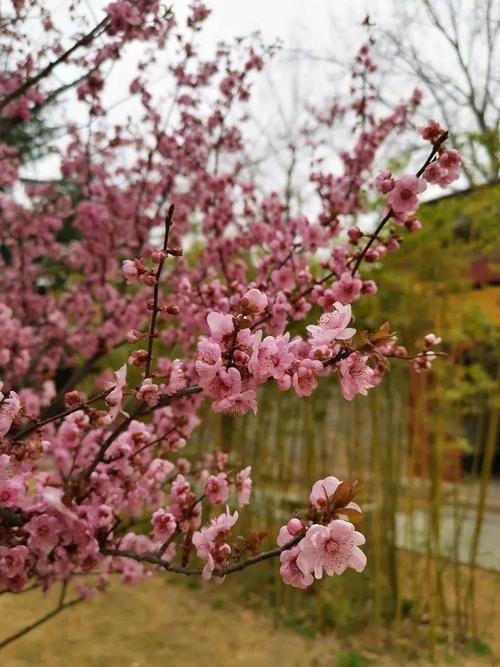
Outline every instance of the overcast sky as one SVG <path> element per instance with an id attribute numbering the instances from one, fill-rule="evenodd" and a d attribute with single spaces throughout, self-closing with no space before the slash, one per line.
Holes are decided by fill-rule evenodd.
<path id="1" fill-rule="evenodd" d="M 282 154 L 278 148 L 285 144 L 279 136 L 292 131 L 304 120 L 297 108 L 304 109 L 304 101 L 316 104 L 328 101 L 348 80 L 338 62 L 348 65 L 367 36 L 366 28 L 361 24 L 368 13 L 376 35 L 380 29 L 388 29 L 394 24 L 395 0 L 206 0 L 212 12 L 198 38 L 201 52 L 208 57 L 220 40 L 231 42 L 234 38 L 259 31 L 264 42 L 271 43 L 278 39 L 282 45 L 280 52 L 258 77 L 252 91 L 250 109 L 258 154 L 267 154 L 275 147 L 278 156 Z M 129 98 L 128 86 L 134 70 L 132 63 L 134 59 L 133 48 L 122 61 L 115 65 L 106 85 L 105 107 L 113 109 L 110 119 L 119 121 L 138 110 L 137 101 Z M 90 24 L 100 20 L 108 0 L 83 0 L 82 7 L 88 11 Z M 408 97 L 417 81 L 406 80 L 391 88 L 393 101 Z M 48 0 L 55 9 L 56 23 L 64 29 L 67 18 L 66 9 L 68 0 Z M 189 8 L 189 0 L 173 0 L 174 10 L 181 20 Z M 271 172 L 272 187 L 279 187 L 283 174 L 274 168 Z M 84 109 L 73 103 L 71 109 L 72 118 L 78 120 Z M 158 91 L 163 91 L 162 85 L 166 75 L 164 69 L 159 71 L 156 86 Z M 332 135 L 332 142 L 346 140 Z M 411 2 L 416 0 L 397 0 L 398 4 Z M 433 45 L 431 40 L 425 45 L 432 50 Z M 428 39 L 423 31 L 421 39 Z"/>

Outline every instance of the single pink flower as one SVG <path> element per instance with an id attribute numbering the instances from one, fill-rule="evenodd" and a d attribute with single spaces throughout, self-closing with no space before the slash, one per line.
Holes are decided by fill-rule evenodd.
<path id="1" fill-rule="evenodd" d="M 208 314 L 207 318 L 207 322 L 210 328 L 211 338 L 217 341 L 221 341 L 223 338 L 232 334 L 234 329 L 233 319 L 231 315 L 213 311 Z"/>
<path id="2" fill-rule="evenodd" d="M 339 364 L 341 379 L 341 387 L 342 393 L 345 399 L 351 401 L 357 394 L 367 395 L 367 390 L 375 386 L 373 369 L 367 365 L 367 357 L 358 352 L 354 352 L 345 359 L 341 360 Z"/>
<path id="3" fill-rule="evenodd" d="M 430 334 L 425 335 L 424 339 L 426 344 L 429 346 L 439 345 L 442 341 L 442 338 L 433 333 L 428 333 Z"/>
<path id="4" fill-rule="evenodd" d="M 299 364 L 293 375 L 292 383 L 296 393 L 299 397 L 303 397 L 310 396 L 315 388 L 317 387 L 317 376 L 323 369 L 323 365 L 320 361 L 308 359 L 304 359 L 299 362 Z"/>
<path id="5" fill-rule="evenodd" d="M 298 565 L 298 558 L 301 553 L 299 546 L 295 546 L 282 552 L 280 556 L 280 574 L 282 579 L 285 584 L 298 588 L 305 589 L 313 583 L 314 579 L 310 572 L 305 573 Z"/>
<path id="6" fill-rule="evenodd" d="M 47 514 L 42 514 L 32 518 L 24 527 L 29 536 L 28 543 L 29 549 L 46 554 L 52 550 L 58 542 L 61 528 L 60 523 L 55 517 Z"/>
<path id="7" fill-rule="evenodd" d="M 354 328 L 349 328 L 348 325 L 352 316 L 350 304 L 344 305 L 339 302 L 334 302 L 334 311 L 325 313 L 321 316 L 317 325 L 308 325 L 307 329 L 311 336 L 311 343 L 313 347 L 320 347 L 324 345 L 328 345 L 335 340 L 347 340 L 353 337 L 356 331 Z"/>
<path id="8" fill-rule="evenodd" d="M 252 469 L 250 465 L 245 468 L 237 473 L 235 482 L 236 490 L 238 501 L 238 505 L 242 507 L 249 504 L 251 494 L 252 486 L 251 471 Z"/>
<path id="9" fill-rule="evenodd" d="M 363 283 L 361 279 L 351 275 L 351 271 L 344 271 L 336 282 L 332 286 L 330 291 L 333 298 L 343 304 L 349 304 L 360 298 Z"/>
<path id="10" fill-rule="evenodd" d="M 285 525 L 280 528 L 277 539 L 277 544 L 280 546 L 284 546 L 290 542 L 303 529 L 303 525 L 299 518 L 294 517 L 288 521 Z"/>
<path id="11" fill-rule="evenodd" d="M 217 475 L 212 475 L 208 477 L 205 486 L 205 494 L 210 502 L 214 504 L 221 504 L 226 503 L 229 499 L 229 486 L 226 473 L 221 472 Z"/>
<path id="12" fill-rule="evenodd" d="M 309 498 L 311 505 L 320 510 L 325 509 L 330 499 L 334 494 L 341 482 L 340 480 L 333 476 L 329 476 L 317 481 L 313 484 Z M 344 507 L 355 510 L 361 514 L 361 509 L 357 503 L 351 501 Z M 342 509 L 338 509 L 337 516 L 342 515 Z"/>
<path id="13" fill-rule="evenodd" d="M 327 575 L 342 574 L 349 566 L 360 573 L 366 566 L 366 557 L 359 547 L 365 543 L 365 539 L 363 535 L 355 530 L 354 526 L 350 522 L 340 519 L 335 519 L 326 526 L 314 524 L 309 528 L 305 536 L 299 544 L 300 553 L 297 558 L 297 565 L 304 574 L 313 574 L 317 579 L 321 578 L 324 571 Z"/>
<path id="14" fill-rule="evenodd" d="M 137 282 L 139 277 L 139 273 L 136 264 L 133 260 L 124 260 L 122 264 L 122 272 L 126 279 L 127 283 L 132 284 Z"/>
<path id="15" fill-rule="evenodd" d="M 201 381 L 205 384 L 211 380 L 222 366 L 222 362 L 221 349 L 219 343 L 210 341 L 207 339 L 202 339 L 198 345 L 198 353 L 195 367 Z"/>
<path id="16" fill-rule="evenodd" d="M 213 411 L 233 415 L 246 415 L 251 409 L 255 415 L 257 412 L 257 405 L 256 394 L 254 390 L 248 390 L 235 394 L 233 394 L 213 403 Z"/>
<path id="17" fill-rule="evenodd" d="M 126 386 L 126 379 L 127 367 L 125 363 L 119 370 L 115 371 L 115 383 L 111 391 L 107 396 L 105 400 L 106 404 L 111 408 L 105 419 L 106 423 L 110 423 L 114 421 L 120 412 L 123 400 L 124 390 Z"/>
<path id="18" fill-rule="evenodd" d="M 153 513 L 151 521 L 153 528 L 154 537 L 158 540 L 165 541 L 171 537 L 175 531 L 177 523 L 173 514 L 164 509 L 160 508 Z"/>
<path id="19" fill-rule="evenodd" d="M 160 391 L 159 386 L 152 382 L 151 378 L 145 378 L 141 385 L 136 393 L 137 400 L 146 402 L 149 406 L 153 407 L 158 404 L 160 397 Z"/>
<path id="20" fill-rule="evenodd" d="M 240 304 L 244 312 L 251 314 L 255 314 L 263 311 L 267 307 L 268 301 L 267 296 L 259 290 L 255 288 L 251 288 L 245 293 L 241 299 Z"/>
<path id="21" fill-rule="evenodd" d="M 289 348 L 289 333 L 277 337 L 269 336 L 262 340 L 262 331 L 260 330 L 253 336 L 252 343 L 252 354 L 248 363 L 248 368 L 258 383 L 262 383 L 271 377 L 279 381 L 290 367 L 294 357 Z"/>
<path id="22" fill-rule="evenodd" d="M 225 540 L 229 535 L 238 518 L 238 512 L 234 512 L 231 516 L 226 508 L 226 512 L 212 519 L 208 525 L 193 533 L 192 542 L 197 551 L 197 556 L 206 563 L 203 569 L 202 577 L 206 580 L 210 579 L 214 570 L 222 568 L 226 566 L 231 552 L 231 547 Z"/>
<path id="23" fill-rule="evenodd" d="M 23 545 L 18 545 L 18 546 L 11 548 L 0 546 L 0 577 L 4 576 L 10 579 L 23 574 L 29 564 L 29 551 L 27 547 Z"/>
<path id="24" fill-rule="evenodd" d="M 425 190 L 426 185 L 424 180 L 412 175 L 405 175 L 396 181 L 394 186 L 387 196 L 387 200 L 392 209 L 398 214 L 407 215 L 415 212 L 418 206 L 418 195 Z"/>
<path id="25" fill-rule="evenodd" d="M 0 409 L 0 438 L 3 438 L 9 431 L 14 421 L 19 415 L 21 411 L 21 402 L 17 392 L 11 391 L 6 399 L 2 403 Z"/>

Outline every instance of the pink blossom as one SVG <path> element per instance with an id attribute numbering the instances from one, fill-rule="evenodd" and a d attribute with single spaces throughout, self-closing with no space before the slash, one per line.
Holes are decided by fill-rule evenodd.
<path id="1" fill-rule="evenodd" d="M 435 183 L 444 188 L 459 178 L 460 172 L 461 157 L 459 152 L 453 149 L 443 149 L 437 160 L 428 165 L 424 172 L 424 177 L 427 182 L 431 183 Z"/>
<path id="2" fill-rule="evenodd" d="M 339 278 L 332 286 L 331 290 L 333 298 L 343 304 L 349 304 L 355 300 L 359 299 L 363 283 L 361 279 L 351 275 L 351 271 L 344 271 Z"/>
<path id="3" fill-rule="evenodd" d="M 356 244 L 362 238 L 363 234 L 361 230 L 356 226 L 352 226 L 354 227 L 349 228 L 347 232 L 349 239 L 351 243 Z"/>
<path id="4" fill-rule="evenodd" d="M 329 476 L 325 478 L 317 481 L 313 484 L 309 498 L 311 505 L 320 510 L 324 510 L 337 489 L 341 482 L 340 480 L 333 476 Z M 357 503 L 351 501 L 344 507 L 355 510 L 361 514 L 361 509 Z M 337 513 L 337 517 L 342 514 L 342 508 L 340 508 Z"/>
<path id="5" fill-rule="evenodd" d="M 285 525 L 280 528 L 277 539 L 277 544 L 280 546 L 284 546 L 293 540 L 293 539 L 299 532 L 303 530 L 303 525 L 300 519 L 294 517 L 288 521 Z"/>
<path id="6" fill-rule="evenodd" d="M 252 288 L 246 292 L 241 299 L 240 303 L 243 311 L 251 314 L 255 314 L 263 311 L 266 307 L 268 303 L 267 296 L 259 290 L 255 288 Z"/>
<path id="7" fill-rule="evenodd" d="M 439 125 L 439 123 L 433 120 L 429 120 L 426 126 L 419 129 L 419 131 L 423 139 L 434 143 L 441 137 L 445 130 Z"/>
<path id="8" fill-rule="evenodd" d="M 414 371 L 418 373 L 430 369 L 433 361 L 438 357 L 433 351 L 428 350 L 418 355 L 411 359 L 410 363 Z"/>
<path id="9" fill-rule="evenodd" d="M 271 377 L 279 381 L 290 367 L 294 357 L 289 348 L 289 333 L 279 337 L 268 336 L 262 342 L 262 332 L 260 329 L 254 336 L 252 342 L 252 354 L 248 363 L 248 368 L 258 383 L 264 382 Z"/>
<path id="10" fill-rule="evenodd" d="M 175 518 L 171 513 L 166 510 L 160 508 L 153 513 L 151 521 L 153 528 L 155 539 L 162 541 L 168 540 L 174 533 L 177 525 Z"/>
<path id="11" fill-rule="evenodd" d="M 106 404 L 112 408 L 108 413 L 106 421 L 110 424 L 116 418 L 121 408 L 124 390 L 126 385 L 126 379 L 127 367 L 125 363 L 119 370 L 115 371 L 115 385 L 106 398 Z"/>
<path id="12" fill-rule="evenodd" d="M 4 437 L 10 429 L 15 419 L 19 416 L 21 409 L 21 402 L 17 393 L 13 391 L 11 391 L 6 399 L 2 403 L 0 409 L 0 438 Z"/>
<path id="13" fill-rule="evenodd" d="M 256 394 L 254 390 L 247 390 L 236 394 L 232 394 L 213 403 L 213 410 L 216 412 L 220 412 L 233 415 L 242 415 L 247 414 L 250 409 L 256 414 L 257 412 L 257 407 Z"/>
<path id="14" fill-rule="evenodd" d="M 158 404 L 160 397 L 160 391 L 159 386 L 152 382 L 151 378 L 145 378 L 142 383 L 140 387 L 136 393 L 136 398 L 140 401 L 145 401 L 149 406 L 153 407 Z"/>
<path id="15" fill-rule="evenodd" d="M 425 335 L 424 339 L 426 344 L 429 346 L 439 345 L 442 341 L 442 338 L 433 333 L 428 333 L 430 334 Z"/>
<path id="16" fill-rule="evenodd" d="M 311 342 L 314 347 L 318 347 L 332 343 L 335 340 L 347 340 L 353 337 L 356 331 L 354 328 L 347 328 L 352 316 L 350 304 L 344 305 L 338 301 L 334 305 L 334 310 L 323 314 L 320 318 L 318 325 L 308 325 L 307 329 L 311 336 Z"/>
<path id="17" fill-rule="evenodd" d="M 324 479 L 316 481 L 313 485 L 309 499 L 311 504 L 318 509 L 323 509 L 327 503 L 329 498 L 334 494 L 340 483 L 340 480 L 333 476 L 330 476 Z"/>
<path id="18" fill-rule="evenodd" d="M 7 507 L 16 507 L 21 503 L 26 491 L 26 487 L 23 480 L 19 475 L 5 479 L 0 478 L 0 505 Z"/>
<path id="19" fill-rule="evenodd" d="M 196 370 L 200 378 L 205 385 L 208 382 L 214 377 L 218 370 L 222 368 L 222 362 L 221 349 L 219 343 L 209 341 L 208 339 L 202 339 L 198 344 L 198 354 L 196 362 Z"/>
<path id="20" fill-rule="evenodd" d="M 106 11 L 111 20 L 111 25 L 114 31 L 122 32 L 127 30 L 130 27 L 134 27 L 140 25 L 141 21 L 141 17 L 139 11 L 132 3 L 127 0 L 118 0 L 111 3 L 106 7 Z"/>
<path id="21" fill-rule="evenodd" d="M 231 516 L 227 508 L 226 512 L 212 519 L 209 525 L 202 528 L 194 533 L 192 538 L 192 542 L 197 551 L 197 556 L 206 562 L 203 570 L 202 577 L 206 580 L 210 579 L 214 570 L 225 567 L 231 552 L 231 547 L 225 540 L 229 536 L 231 529 L 235 524 L 238 518 L 238 512 L 234 512 Z"/>
<path id="22" fill-rule="evenodd" d="M 232 316 L 227 314 L 226 315 L 215 311 L 208 314 L 207 319 L 211 334 L 212 339 L 216 341 L 220 341 L 233 333 L 234 329 Z"/>
<path id="23" fill-rule="evenodd" d="M 239 394 L 241 390 L 241 376 L 239 371 L 234 367 L 227 368 L 221 367 L 213 377 L 204 387 L 209 395 L 218 400 L 233 395 Z"/>
<path id="24" fill-rule="evenodd" d="M 367 390 L 375 386 L 374 379 L 374 370 L 367 365 L 367 357 L 358 352 L 354 352 L 345 359 L 341 360 L 339 364 L 340 369 L 342 393 L 345 399 L 351 401 L 357 394 L 367 395 Z"/>
<path id="25" fill-rule="evenodd" d="M 122 264 L 122 271 L 124 276 L 129 284 L 136 283 L 139 277 L 139 273 L 136 264 L 133 260 L 124 260 Z"/>
<path id="26" fill-rule="evenodd" d="M 300 553 L 297 557 L 297 566 L 305 574 L 313 574 L 317 579 L 321 578 L 324 571 L 327 575 L 342 574 L 349 566 L 360 573 L 366 567 L 366 555 L 358 548 L 366 542 L 363 535 L 355 530 L 354 526 L 350 522 L 340 519 L 335 519 L 326 526 L 314 524 L 309 528 L 305 536 L 298 545 Z"/>
<path id="27" fill-rule="evenodd" d="M 227 502 L 229 498 L 229 487 L 226 473 L 221 472 L 217 475 L 212 475 L 208 477 L 205 486 L 205 494 L 210 502 L 214 504 L 222 504 Z"/>
<path id="28" fill-rule="evenodd" d="M 280 574 L 283 581 L 286 585 L 290 585 L 297 588 L 305 589 L 313 583 L 314 579 L 310 572 L 305 572 L 298 566 L 298 559 L 301 554 L 300 546 L 295 546 L 290 549 L 283 551 L 280 556 Z"/>
<path id="29" fill-rule="evenodd" d="M 418 206 L 418 195 L 426 189 L 425 181 L 412 175 L 405 175 L 397 179 L 394 186 L 387 196 L 387 200 L 393 211 L 400 215 L 407 215 L 415 212 Z"/>
<path id="30" fill-rule="evenodd" d="M 382 170 L 377 176 L 375 180 L 375 186 L 381 193 L 386 194 L 392 190 L 394 186 L 395 182 L 390 171 L 386 170 Z"/>
<path id="31" fill-rule="evenodd" d="M 29 560 L 29 551 L 27 547 L 23 545 L 18 545 L 18 546 L 11 548 L 0 546 L 0 578 L 5 577 L 9 579 L 13 578 L 24 573 L 27 567 Z"/>
<path id="32" fill-rule="evenodd" d="M 323 369 L 323 365 L 320 361 L 308 359 L 302 359 L 299 363 L 297 368 L 293 375 L 292 383 L 296 393 L 299 397 L 303 397 L 310 396 L 317 385 L 317 376 Z"/>
<path id="33" fill-rule="evenodd" d="M 251 473 L 252 469 L 251 466 L 248 466 L 237 473 L 235 483 L 238 502 L 239 508 L 249 504 L 251 495 L 252 485 Z"/>
<path id="34" fill-rule="evenodd" d="M 32 518 L 23 528 L 29 534 L 28 545 L 32 550 L 40 552 L 47 553 L 56 546 L 59 539 L 60 529 L 60 525 L 56 517 L 46 514 L 42 514 Z"/>

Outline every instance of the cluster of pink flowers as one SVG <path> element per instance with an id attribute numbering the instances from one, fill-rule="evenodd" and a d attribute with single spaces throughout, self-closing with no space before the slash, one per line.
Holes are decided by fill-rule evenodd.
<path id="1" fill-rule="evenodd" d="M 358 505 L 350 500 L 351 494 L 341 496 L 337 492 L 346 482 L 341 482 L 336 478 L 331 476 L 314 483 L 310 496 L 310 506 L 309 515 L 315 518 L 307 521 L 294 518 L 281 528 L 277 540 L 279 546 L 292 545 L 290 549 L 284 550 L 280 557 L 281 562 L 280 573 L 285 584 L 300 588 L 305 588 L 311 585 L 315 578 L 320 580 L 325 572 L 329 576 L 342 574 L 349 567 L 359 572 L 364 570 L 367 560 L 365 555 L 359 547 L 365 543 L 365 538 L 347 518 L 354 516 L 359 520 L 361 516 L 361 511 Z"/>
<path id="2" fill-rule="evenodd" d="M 112 572 L 129 585 L 158 569 L 219 579 L 265 558 L 280 556 L 283 581 L 299 587 L 309 586 L 315 578 L 364 568 L 363 537 L 353 527 L 362 514 L 353 500 L 356 485 L 329 477 L 314 484 L 308 508 L 281 528 L 277 550 L 261 551 L 265 532 L 236 535 L 237 513 L 251 502 L 252 469 L 220 452 L 183 457 L 205 400 L 213 411 L 235 416 L 257 411 L 260 386 L 270 383 L 303 399 L 312 395 L 324 377 L 336 377 L 346 401 L 365 394 L 383 378 L 389 357 L 409 358 L 415 370 L 426 370 L 437 355 L 438 336 L 428 334 L 421 352 L 410 356 L 384 324 L 376 333 L 353 327 L 355 302 L 377 292 L 377 285 L 364 266 L 399 248 L 401 222 L 412 232 L 419 228 L 416 207 L 426 183 L 448 184 L 458 176 L 459 154 L 444 146 L 444 132 L 431 123 L 422 134 L 433 152 L 419 173 L 398 178 L 384 170 L 374 181 L 388 205 L 383 233 L 375 235 L 349 225 L 373 194 L 373 167 L 378 149 L 392 132 L 402 131 L 420 101 L 417 92 L 385 116 L 379 116 L 373 75 L 376 70 L 367 45 L 360 50 L 354 66 L 352 99 L 328 109 L 304 134 L 304 141 L 321 165 L 322 132 L 338 118 L 352 119 L 353 145 L 340 153 L 340 171 L 310 173 L 320 205 L 318 215 L 305 216 L 277 192 L 261 192 L 243 157 L 247 124 L 241 119 L 254 77 L 264 65 L 268 51 L 248 39 L 217 48 L 208 61 L 198 55 L 196 37 L 210 13 L 203 3 L 193 2 L 184 24 L 155 0 L 110 2 L 100 22 L 64 53 L 48 9 L 41 12 L 47 45 L 40 49 L 20 45 L 18 26 L 31 17 L 21 8 L 5 26 L 5 39 L 14 46 L 8 72 L 0 75 L 0 117 L 14 130 L 43 111 L 45 98 L 54 98 L 59 88 L 45 59 L 81 68 L 74 93 L 90 117 L 101 116 L 84 136 L 72 122 L 66 125 L 68 141 L 57 145 L 61 180 L 26 182 L 18 177 L 25 155 L 0 143 L 1 292 L 0 318 L 0 590 L 22 591 L 30 580 L 46 589 L 71 582 L 81 598 L 104 587 Z M 128 88 L 141 108 L 141 124 L 111 121 L 104 105 L 108 67 L 131 41 L 144 52 L 137 71 L 132 72 Z M 169 40 L 176 46 L 164 65 L 172 83 L 172 112 L 167 124 L 149 66 L 159 61 Z M 77 2 L 69 14 L 80 31 L 81 19 Z M 144 519 L 151 531 L 143 535 Z M 163 245 L 156 239 L 163 228 Z"/>

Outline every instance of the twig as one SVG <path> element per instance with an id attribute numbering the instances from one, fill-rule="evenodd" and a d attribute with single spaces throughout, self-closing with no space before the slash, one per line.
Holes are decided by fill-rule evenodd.
<path id="1" fill-rule="evenodd" d="M 178 566 L 162 560 L 157 554 L 151 553 L 139 553 L 129 550 L 124 550 L 109 548 L 105 548 L 102 552 L 104 555 L 128 558 L 141 562 L 146 562 L 161 567 L 167 571 L 187 576 L 202 575 L 202 568 L 193 568 Z M 284 552 L 296 546 L 303 537 L 303 532 L 293 538 L 294 539 L 282 546 L 262 553 L 242 561 L 234 563 L 224 568 L 216 569 L 213 570 L 213 576 L 222 577 L 245 569 L 260 562 L 279 556 Z"/>
<path id="2" fill-rule="evenodd" d="M 59 65 L 63 63 L 78 49 L 82 46 L 86 46 L 96 38 L 102 29 L 106 28 L 110 20 L 108 15 L 99 23 L 92 30 L 82 37 L 58 58 L 50 63 L 36 75 L 28 79 L 20 86 L 3 98 L 0 102 L 0 112 L 11 102 L 28 91 L 32 87 L 48 75 Z"/>
<path id="3" fill-rule="evenodd" d="M 35 424 L 27 428 L 15 435 L 14 439 L 17 440 L 23 438 L 42 427 L 52 422 L 62 419 L 71 414 L 99 400 L 104 398 L 112 391 L 114 387 L 112 387 L 98 394 L 86 401 L 44 420 L 40 422 L 35 422 Z"/>
<path id="4" fill-rule="evenodd" d="M 151 369 L 153 350 L 153 345 L 155 333 L 157 316 L 159 311 L 158 306 L 160 283 L 161 275 L 165 261 L 163 258 L 158 265 L 153 293 L 153 304 L 148 342 L 147 358 L 145 368 L 145 378 L 149 377 Z M 174 207 L 172 204 L 168 210 L 165 222 L 165 231 L 163 249 L 166 253 L 168 246 L 169 234 L 173 218 L 174 211 Z"/>
<path id="5" fill-rule="evenodd" d="M 4 648 L 13 642 L 29 633 L 30 632 L 53 618 L 61 612 L 83 601 L 82 598 L 76 598 L 66 602 L 59 603 L 54 609 L 27 626 L 9 636 L 0 642 L 0 650 Z"/>
<path id="6" fill-rule="evenodd" d="M 378 237 L 378 236 L 386 224 L 395 213 L 391 207 L 378 225 L 375 231 L 358 256 L 351 271 L 351 276 L 354 276 L 369 249 Z M 447 130 L 435 141 L 432 150 L 422 167 L 417 171 L 416 176 L 418 179 L 422 175 L 434 158 L 442 144 L 446 141 L 449 135 Z"/>

